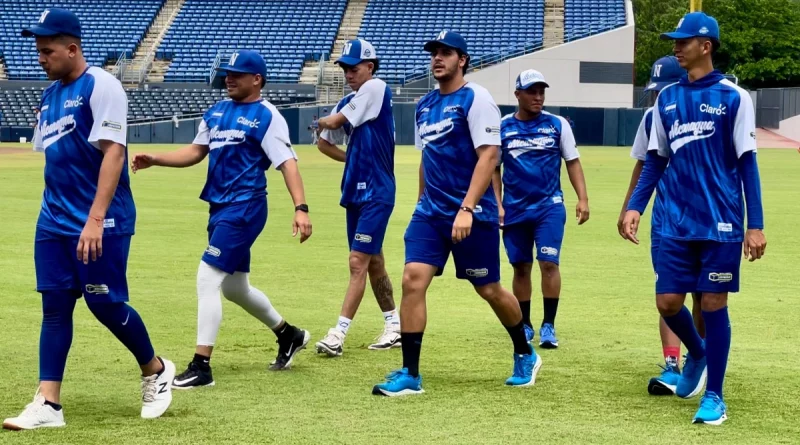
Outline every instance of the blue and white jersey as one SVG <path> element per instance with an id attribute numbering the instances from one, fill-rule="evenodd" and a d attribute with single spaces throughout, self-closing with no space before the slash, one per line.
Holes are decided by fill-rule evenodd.
<path id="1" fill-rule="evenodd" d="M 505 116 L 501 124 L 502 151 L 500 160 L 503 165 L 503 206 L 505 210 L 505 224 L 512 224 L 528 211 L 551 205 L 563 203 L 563 193 L 561 187 L 561 159 L 568 161 L 580 158 L 571 127 L 563 117 L 543 111 L 536 119 L 525 121 L 518 120 L 513 113 Z"/>
<path id="2" fill-rule="evenodd" d="M 744 235 L 744 207 L 741 175 L 737 168 L 738 160 L 745 152 L 756 151 L 755 121 L 752 100 L 747 92 L 726 79 L 717 70 L 694 82 L 689 82 L 686 76 L 679 82 L 665 88 L 659 95 L 653 111 L 653 122 L 649 150 L 657 150 L 659 155 L 669 158 L 669 166 L 661 180 L 659 194 L 663 197 L 664 217 L 661 227 L 662 237 L 683 240 L 709 240 L 723 242 L 742 242 Z"/>
<path id="3" fill-rule="evenodd" d="M 646 159 L 652 127 L 653 108 L 649 108 L 645 113 L 638 128 L 630 156 L 635 159 L 644 162 Z M 651 236 L 660 236 L 663 217 L 663 197 L 662 199 L 664 181 L 659 181 L 653 206 L 651 218 Z"/>
<path id="4" fill-rule="evenodd" d="M 272 164 L 277 170 L 285 161 L 297 158 L 290 142 L 288 127 L 286 121 L 274 106 L 266 100 L 244 103 L 231 100 L 222 100 L 210 108 L 204 115 L 193 143 L 209 147 L 209 163 L 206 183 L 199 198 L 212 204 L 224 204 L 247 201 L 266 195 L 267 182 L 265 172 Z"/>
<path id="5" fill-rule="evenodd" d="M 103 69 L 90 66 L 79 78 L 68 84 L 56 81 L 43 91 L 40 107 L 40 114 L 33 140 L 34 149 L 45 153 L 44 183 L 45 187 L 37 229 L 59 236 L 78 237 L 84 228 L 96 194 L 101 164 L 104 156 L 100 148 L 100 141 L 106 140 L 125 146 L 127 141 L 127 96 L 119 81 Z M 136 212 L 130 186 L 126 152 L 126 160 L 122 170 L 117 188 L 105 216 L 104 227 L 104 236 L 123 235 L 133 235 L 135 226 Z"/>
<path id="6" fill-rule="evenodd" d="M 416 123 L 415 146 L 422 151 L 422 163 L 425 186 L 423 193 L 415 212 L 431 217 L 454 219 L 467 193 L 475 167 L 478 161 L 477 148 L 487 145 L 500 147 L 500 112 L 492 97 L 485 88 L 470 82 L 451 94 L 442 94 L 438 89 L 430 92 L 419 101 L 416 110 Z M 491 184 L 474 208 L 474 218 L 479 221 L 498 223 L 498 213 L 496 199 Z"/>
<path id="7" fill-rule="evenodd" d="M 394 205 L 395 201 L 396 188 L 394 172 L 395 128 L 392 110 L 392 91 L 381 79 L 371 79 L 364 83 L 359 90 L 344 97 L 330 113 L 334 115 L 341 112 L 347 119 L 348 123 L 338 130 L 323 130 L 320 137 L 333 144 L 342 143 L 345 135 L 349 136 L 346 153 L 345 166 L 341 186 L 342 195 L 340 202 L 342 206 L 367 202 L 377 202 Z"/>

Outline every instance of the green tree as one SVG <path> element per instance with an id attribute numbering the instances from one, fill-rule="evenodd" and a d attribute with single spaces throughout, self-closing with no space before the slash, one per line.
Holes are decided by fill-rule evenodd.
<path id="1" fill-rule="evenodd" d="M 704 0 L 703 5 L 704 11 L 716 18 L 720 24 L 722 45 L 715 57 L 715 66 L 723 72 L 735 74 L 742 84 L 752 89 L 770 87 L 800 86 L 800 0 Z M 660 33 L 674 29 L 681 17 L 689 10 L 689 0 L 633 0 L 636 23 L 636 85 L 646 85 L 652 63 L 660 57 L 671 54 L 671 43 L 659 40 Z"/>

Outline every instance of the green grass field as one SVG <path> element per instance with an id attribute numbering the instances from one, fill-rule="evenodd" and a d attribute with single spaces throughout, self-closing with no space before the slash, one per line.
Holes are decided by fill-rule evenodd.
<path id="1" fill-rule="evenodd" d="M 173 405 L 163 418 L 148 422 L 139 418 L 140 401 L 138 369 L 132 357 L 79 302 L 75 317 L 75 334 L 62 396 L 68 426 L 64 429 L 18 433 L 0 432 L 1 444 L 55 443 L 62 444 L 221 444 L 536 443 L 662 444 L 667 442 L 744 444 L 799 443 L 800 427 L 795 417 L 800 411 L 798 305 L 797 262 L 800 244 L 795 225 L 800 218 L 800 158 L 794 150 L 762 150 L 759 154 L 769 246 L 764 260 L 742 264 L 742 292 L 731 297 L 733 343 L 725 388 L 730 420 L 721 427 L 694 426 L 689 423 L 699 401 L 650 397 L 645 386 L 661 361 L 646 225 L 640 247 L 619 238 L 615 224 L 632 165 L 627 149 L 583 148 L 582 159 L 590 194 L 591 220 L 581 228 L 570 217 L 562 255 L 563 292 L 557 324 L 561 347 L 554 351 L 540 351 L 544 363 L 535 387 L 519 389 L 502 386 L 511 369 L 511 342 L 489 308 L 466 283 L 454 279 L 452 265 L 431 287 L 428 300 L 429 320 L 421 361 L 426 395 L 402 399 L 371 397 L 371 386 L 402 362 L 400 351 L 372 352 L 365 348 L 382 327 L 382 317 L 369 291 L 350 330 L 343 358 L 327 359 L 303 351 L 290 372 L 274 373 L 265 370 L 277 351 L 273 335 L 238 307 L 224 301 L 224 320 L 213 362 L 217 387 L 175 394 Z M 193 355 L 196 324 L 195 273 L 206 242 L 207 206 L 197 198 L 205 178 L 205 165 L 183 170 L 151 169 L 131 177 L 139 215 L 128 271 L 133 305 L 145 320 L 158 353 L 171 358 L 181 371 Z M 344 213 L 338 205 L 341 165 L 327 159 L 310 147 L 298 147 L 315 234 L 303 245 L 291 237 L 292 205 L 278 172 L 269 171 L 270 211 L 268 226 L 253 249 L 252 283 L 267 293 L 282 314 L 292 323 L 311 330 L 314 343 L 335 323 L 348 279 Z M 0 326 L 4 332 L 0 347 L 0 417 L 16 416 L 32 398 L 37 382 L 40 302 L 34 286 L 33 239 L 42 189 L 43 157 L 26 146 L 17 153 L 0 153 L 0 246 Z M 402 236 L 415 204 L 419 152 L 408 147 L 400 147 L 396 159 L 398 199 L 384 247 L 398 302 L 404 254 Z M 570 210 L 576 201 L 564 174 L 566 203 Z M 132 146 L 130 152 L 166 150 L 174 147 Z M 532 318 L 541 318 L 540 298 L 535 296 Z M 510 286 L 510 266 L 503 264 L 503 282 Z"/>

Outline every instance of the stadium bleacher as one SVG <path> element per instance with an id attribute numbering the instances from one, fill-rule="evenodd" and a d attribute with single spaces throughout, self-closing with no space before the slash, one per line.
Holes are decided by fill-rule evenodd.
<path id="1" fill-rule="evenodd" d="M 83 45 L 84 54 L 89 64 L 102 67 L 106 61 L 117 59 L 122 52 L 131 57 L 165 0 L 139 0 L 132 2 L 109 0 L 0 0 L 0 52 L 7 66 L 9 79 L 47 79 L 39 64 L 34 39 L 20 37 L 20 31 L 36 22 L 46 7 L 60 7 L 68 9 L 76 13 L 82 23 Z M 113 11 L 114 20 L 109 20 L 109 11 Z"/>
<path id="2" fill-rule="evenodd" d="M 489 2 L 482 0 L 370 0 L 358 35 L 374 44 L 381 59 L 380 76 L 389 83 L 401 82 L 405 75 L 415 71 L 424 72 L 429 62 L 429 56 L 421 50 L 424 42 L 432 39 L 442 30 L 458 31 L 469 42 L 473 65 L 483 56 L 503 51 L 513 51 L 541 45 L 543 39 L 544 17 L 544 0 L 500 0 Z"/>
<path id="3" fill-rule="evenodd" d="M 229 55 L 234 49 L 245 48 L 259 51 L 264 57 L 268 67 L 267 82 L 298 82 L 305 60 L 318 60 L 323 52 L 329 54 L 345 9 L 346 0 L 278 0 L 266 2 L 255 2 L 248 0 L 211 1 L 207 0 L 187 0 L 159 48 L 155 57 L 163 59 L 173 59 L 164 81 L 208 81 L 211 67 L 219 50 Z"/>
<path id="4" fill-rule="evenodd" d="M 570 40 L 578 37 L 582 37 L 594 30 L 604 30 L 623 25 L 626 23 L 625 9 L 625 0 L 565 0 L 565 39 Z"/>

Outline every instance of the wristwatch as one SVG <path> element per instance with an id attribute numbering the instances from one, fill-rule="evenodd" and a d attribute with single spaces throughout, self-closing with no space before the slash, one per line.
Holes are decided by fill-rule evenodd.
<path id="1" fill-rule="evenodd" d="M 309 208 L 307 204 L 301 204 L 295 207 L 295 211 L 301 211 L 307 213 L 309 212 Z"/>

